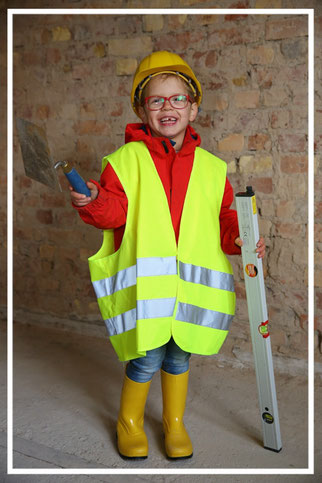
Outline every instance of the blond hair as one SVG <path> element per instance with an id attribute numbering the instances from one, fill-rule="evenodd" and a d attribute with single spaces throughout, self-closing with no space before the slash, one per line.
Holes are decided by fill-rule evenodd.
<path id="1" fill-rule="evenodd" d="M 160 77 L 163 81 L 170 77 L 175 77 L 179 80 L 180 80 L 183 86 L 185 86 L 187 93 L 192 100 L 196 103 L 195 94 L 191 86 L 188 81 L 189 80 L 185 81 L 181 76 L 179 76 L 174 72 L 172 73 L 161 73 L 156 77 Z M 144 86 L 140 98 L 139 106 L 144 106 L 144 103 L 146 95 L 146 91 L 150 81 Z"/>

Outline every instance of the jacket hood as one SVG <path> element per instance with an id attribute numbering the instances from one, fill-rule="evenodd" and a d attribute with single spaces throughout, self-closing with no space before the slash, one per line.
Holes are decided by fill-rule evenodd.
<path id="1" fill-rule="evenodd" d="M 144 142 L 150 151 L 158 152 L 162 154 L 167 153 L 174 148 L 175 143 L 167 138 L 159 137 L 153 137 L 148 125 L 143 123 L 131 123 L 126 126 L 125 135 L 125 143 L 136 141 L 144 141 Z M 201 141 L 200 137 L 189 124 L 186 131 L 182 147 L 179 153 L 183 154 L 188 151 L 189 152 L 196 147 L 200 145 Z"/>

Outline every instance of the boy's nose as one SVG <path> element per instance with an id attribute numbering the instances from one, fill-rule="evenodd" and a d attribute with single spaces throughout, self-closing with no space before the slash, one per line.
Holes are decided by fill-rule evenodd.
<path id="1" fill-rule="evenodd" d="M 169 110 L 169 108 L 172 109 L 172 107 L 170 103 L 170 100 L 169 99 L 165 99 L 164 103 L 162 107 L 162 109 L 168 108 Z"/>

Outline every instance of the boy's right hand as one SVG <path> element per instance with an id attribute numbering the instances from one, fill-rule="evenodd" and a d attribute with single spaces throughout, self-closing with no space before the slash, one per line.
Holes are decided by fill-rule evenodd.
<path id="1" fill-rule="evenodd" d="M 91 192 L 91 196 L 89 197 L 83 194 L 78 193 L 74 190 L 72 186 L 69 186 L 71 197 L 72 203 L 77 207 L 83 207 L 90 203 L 92 201 L 96 199 L 98 195 L 98 190 L 97 186 L 93 183 L 92 182 L 88 182 L 86 183 Z"/>

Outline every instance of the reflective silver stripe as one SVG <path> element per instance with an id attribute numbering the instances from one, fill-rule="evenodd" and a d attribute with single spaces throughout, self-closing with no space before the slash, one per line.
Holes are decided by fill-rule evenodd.
<path id="1" fill-rule="evenodd" d="M 130 330 L 136 327 L 136 308 L 114 317 L 104 320 L 109 336 L 116 335 Z"/>
<path id="2" fill-rule="evenodd" d="M 130 267 L 120 271 L 118 273 L 111 277 L 96 281 L 92 282 L 97 298 L 99 298 L 110 295 L 114 293 L 119 290 L 132 286 L 136 284 L 136 266 L 134 265 Z"/>
<path id="3" fill-rule="evenodd" d="M 183 303 L 179 303 L 177 313 L 175 318 L 178 320 L 208 327 L 221 330 L 229 330 L 229 328 L 233 318 L 233 316 L 228 314 L 201 308 L 197 306 L 192 305 Z"/>
<path id="4" fill-rule="evenodd" d="M 177 274 L 177 270 L 176 257 L 146 257 L 146 258 L 137 258 L 137 264 L 120 271 L 113 276 L 107 278 L 92 282 L 97 298 L 108 296 L 122 289 L 135 285 L 137 277 L 168 275 L 173 275 Z"/>
<path id="5" fill-rule="evenodd" d="M 213 288 L 234 292 L 234 282 L 233 275 L 231 274 L 213 270 L 198 266 L 181 262 L 179 262 L 179 268 L 180 278 L 186 281 L 207 286 Z"/>
<path id="6" fill-rule="evenodd" d="M 136 309 L 132 309 L 117 316 L 107 319 L 104 321 L 108 331 L 109 336 L 117 335 L 135 328 L 137 319 L 145 319 L 163 317 L 170 317 L 173 315 L 176 299 L 177 298 L 164 298 L 160 299 L 138 300 Z"/>
<path id="7" fill-rule="evenodd" d="M 145 319 L 163 317 L 171 317 L 173 314 L 176 300 L 175 296 L 174 298 L 164 298 L 158 299 L 138 300 L 137 303 L 137 319 Z"/>
<path id="8" fill-rule="evenodd" d="M 137 277 L 151 276 L 168 275 L 173 275 L 177 274 L 177 269 L 176 256 L 170 257 L 153 257 L 137 258 Z"/>

